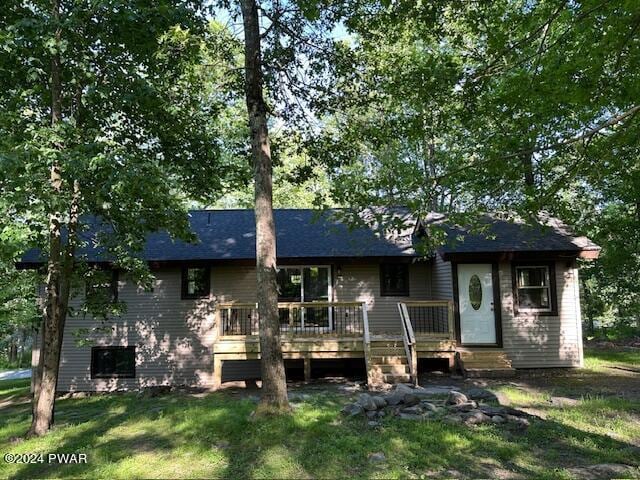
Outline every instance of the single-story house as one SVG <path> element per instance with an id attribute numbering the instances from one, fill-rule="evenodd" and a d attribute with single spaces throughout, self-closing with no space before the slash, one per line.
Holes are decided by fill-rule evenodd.
<path id="1" fill-rule="evenodd" d="M 299 364 L 308 378 L 317 362 L 328 361 L 361 364 L 370 382 L 415 380 L 423 359 L 440 359 L 469 373 L 509 373 L 519 368 L 580 367 L 583 363 L 581 320 L 577 258 L 596 258 L 600 248 L 584 237 L 575 237 L 563 223 L 550 218 L 542 228 L 486 216 L 482 234 L 473 234 L 435 214 L 417 221 L 401 210 L 390 212 L 405 225 L 386 234 L 366 225 L 351 229 L 334 210 L 281 209 L 275 211 L 282 346 L 285 360 Z M 83 391 L 129 389 L 160 385 L 216 387 L 226 380 L 259 378 L 259 348 L 256 303 L 254 211 L 250 210 L 202 210 L 190 212 L 190 224 L 199 241 L 193 244 L 172 240 L 165 233 L 150 234 L 141 257 L 149 263 L 155 278 L 152 288 L 145 291 L 115 272 L 110 287 L 113 298 L 126 304 L 126 312 L 105 322 L 82 315 L 69 316 L 65 328 L 58 387 L 59 391 Z M 420 254 L 418 245 L 428 233 L 431 222 L 440 224 L 451 240 L 431 255 Z M 37 251 L 31 251 L 18 264 L 24 269 L 42 265 Z M 87 247 L 83 253 L 89 262 L 104 263 L 99 252 Z M 83 291 L 73 301 L 82 303 Z M 34 349 L 34 364 L 39 355 Z"/>

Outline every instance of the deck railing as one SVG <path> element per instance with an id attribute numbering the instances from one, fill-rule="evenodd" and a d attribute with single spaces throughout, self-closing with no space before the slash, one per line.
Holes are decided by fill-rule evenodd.
<path id="1" fill-rule="evenodd" d="M 407 306 L 405 303 L 398 303 L 398 309 L 401 321 L 401 325 L 406 356 L 408 361 L 411 379 L 414 384 L 417 385 L 418 379 L 417 372 L 418 360 L 417 355 L 415 334 L 409 316 Z"/>
<path id="2" fill-rule="evenodd" d="M 414 301 L 402 302 L 399 304 L 404 306 L 407 316 L 410 321 L 413 331 L 416 336 L 427 336 L 440 338 L 453 339 L 455 338 L 453 315 L 453 302 L 445 300 L 431 300 L 427 301 Z"/>
<path id="3" fill-rule="evenodd" d="M 365 321 L 366 313 L 364 304 L 360 302 L 280 302 L 278 306 L 281 331 L 284 335 L 305 336 L 333 335 L 342 337 L 347 336 L 353 336 L 362 337 L 365 332 Z M 217 305 L 217 315 L 220 336 L 255 336 L 259 334 L 259 321 L 256 303 L 222 303 Z"/>

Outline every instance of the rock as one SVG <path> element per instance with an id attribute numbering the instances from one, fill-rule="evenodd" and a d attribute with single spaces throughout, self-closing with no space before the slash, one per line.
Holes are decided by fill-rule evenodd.
<path id="1" fill-rule="evenodd" d="M 421 406 L 427 411 L 435 412 L 439 411 L 439 408 L 435 405 L 429 402 L 427 402 L 423 401 L 422 403 L 421 401 Z"/>
<path id="2" fill-rule="evenodd" d="M 453 391 L 450 391 L 446 401 L 447 406 L 448 405 L 454 405 L 466 403 L 468 402 L 468 398 L 463 394 L 457 391 L 451 390 Z"/>
<path id="3" fill-rule="evenodd" d="M 381 452 L 374 452 L 376 453 L 371 453 L 368 455 L 368 459 L 370 463 L 378 463 L 385 462 L 386 460 L 386 456 Z"/>
<path id="4" fill-rule="evenodd" d="M 372 399 L 378 409 L 384 408 L 387 404 L 387 400 L 381 396 L 373 396 Z"/>
<path id="5" fill-rule="evenodd" d="M 356 403 L 351 403 L 353 404 L 348 404 L 343 407 L 342 411 L 341 411 L 344 415 L 353 417 L 361 414 L 365 411 L 364 410 L 362 406 Z"/>
<path id="6" fill-rule="evenodd" d="M 459 404 L 451 405 L 450 405 L 446 408 L 450 410 L 463 411 L 467 411 L 467 412 L 475 409 L 478 407 L 476 402 L 474 401 L 470 401 L 468 402 Z"/>
<path id="7" fill-rule="evenodd" d="M 491 419 L 492 423 L 499 424 L 503 423 L 506 421 L 505 418 L 499 415 L 495 415 L 491 417 Z"/>
<path id="8" fill-rule="evenodd" d="M 357 403 L 363 408 L 366 410 L 377 410 L 377 406 L 373 399 L 369 394 L 364 393 L 359 395 Z"/>
<path id="9" fill-rule="evenodd" d="M 464 421 L 463 420 L 461 416 L 452 414 L 453 415 L 448 415 L 444 418 L 443 422 L 450 424 L 460 424 Z"/>
<path id="10" fill-rule="evenodd" d="M 225 440 L 217 442 L 214 446 L 214 448 L 219 449 L 223 449 L 221 450 L 227 449 L 230 447 L 230 443 L 227 441 L 223 441 Z"/>
<path id="11" fill-rule="evenodd" d="M 404 420 L 408 420 L 419 421 L 424 420 L 424 416 L 417 414 L 405 413 L 401 412 L 399 415 L 400 418 Z"/>
<path id="12" fill-rule="evenodd" d="M 372 420 L 378 417 L 377 416 L 378 412 L 374 410 L 369 410 L 365 412 L 366 417 L 371 420 Z"/>
<path id="13" fill-rule="evenodd" d="M 395 406 L 403 402 L 403 395 L 396 393 L 392 393 L 392 394 L 385 396 L 385 400 L 389 406 Z"/>
<path id="14" fill-rule="evenodd" d="M 587 480 L 592 480 L 618 478 L 632 478 L 634 475 L 634 467 L 622 464 L 598 464 L 586 467 L 579 467 L 569 468 L 568 471 L 576 478 Z"/>
<path id="15" fill-rule="evenodd" d="M 520 427 L 524 429 L 528 428 L 530 426 L 530 422 L 526 418 L 518 417 L 515 423 Z"/>
<path id="16" fill-rule="evenodd" d="M 415 414 L 419 415 L 423 413 L 423 411 L 422 407 L 418 405 L 415 405 L 410 407 L 404 408 L 401 411 L 401 413 L 414 414 Z"/>
<path id="17" fill-rule="evenodd" d="M 497 396 L 492 392 L 488 390 L 481 388 L 471 388 L 465 392 L 467 397 L 471 399 L 476 400 L 498 401 Z"/>
<path id="18" fill-rule="evenodd" d="M 380 426 L 380 423 L 375 421 L 368 421 L 367 424 L 370 427 L 374 428 Z"/>
<path id="19" fill-rule="evenodd" d="M 421 397 L 430 396 L 448 396 L 449 392 L 457 388 L 453 386 L 431 386 L 429 387 L 415 387 L 412 393 Z"/>
<path id="20" fill-rule="evenodd" d="M 490 416 L 497 415 L 507 415 L 517 417 L 525 417 L 530 415 L 525 412 L 514 408 L 508 407 L 498 407 L 483 405 L 479 405 L 478 409 Z"/>
<path id="21" fill-rule="evenodd" d="M 408 385 L 404 384 L 397 384 L 394 389 L 394 393 L 397 393 L 403 395 L 410 393 L 412 394 L 415 393 L 414 388 Z"/>
<path id="22" fill-rule="evenodd" d="M 497 415 L 501 415 L 507 413 L 505 409 L 501 407 L 496 407 L 484 405 L 480 405 L 478 408 L 484 413 L 491 416 Z"/>
<path id="23" fill-rule="evenodd" d="M 381 418 L 385 416 L 386 414 L 384 410 L 379 410 L 377 413 L 378 418 Z"/>
<path id="24" fill-rule="evenodd" d="M 579 404 L 580 400 L 564 397 L 552 397 L 548 400 L 552 405 L 558 407 L 575 406 Z"/>
<path id="25" fill-rule="evenodd" d="M 403 403 L 408 406 L 412 406 L 416 405 L 420 403 L 420 398 L 412 393 L 408 393 L 403 396 Z"/>
<path id="26" fill-rule="evenodd" d="M 487 423 L 491 421 L 491 417 L 478 410 L 474 410 L 474 411 L 464 414 L 463 419 L 465 424 L 470 425 L 480 424 L 483 423 Z"/>

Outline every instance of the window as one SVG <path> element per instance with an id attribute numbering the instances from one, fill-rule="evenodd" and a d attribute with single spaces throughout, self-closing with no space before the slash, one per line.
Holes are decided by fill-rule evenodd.
<path id="1" fill-rule="evenodd" d="M 277 275 L 277 279 L 279 290 L 278 300 L 282 302 L 301 302 L 321 301 L 325 302 L 329 301 L 330 283 L 329 267 L 315 267 L 285 267 L 279 268 Z"/>
<path id="2" fill-rule="evenodd" d="M 475 274 L 473 274 L 470 279 L 469 283 L 468 294 L 469 300 L 471 305 L 474 310 L 479 310 L 482 304 L 482 285 L 479 277 Z"/>
<path id="3" fill-rule="evenodd" d="M 117 302 L 118 288 L 118 270 L 108 270 L 96 268 L 97 269 L 91 269 L 86 273 L 85 280 L 86 289 L 85 294 L 88 302 L 95 305 L 103 305 Z"/>
<path id="4" fill-rule="evenodd" d="M 131 347 L 92 347 L 91 356 L 91 378 L 135 378 L 135 346 Z"/>
<path id="5" fill-rule="evenodd" d="M 329 266 L 311 266 L 309 267 L 283 267 L 278 269 L 277 278 L 279 291 L 278 302 L 328 302 L 331 294 L 330 271 Z M 307 306 L 300 309 L 279 309 L 281 328 L 287 328 L 291 326 L 298 328 L 332 329 L 332 310 L 326 306 L 313 307 Z"/>
<path id="6" fill-rule="evenodd" d="M 188 267 L 182 269 L 182 299 L 197 299 L 208 295 L 210 288 L 210 269 L 207 267 Z"/>
<path id="7" fill-rule="evenodd" d="M 279 291 L 278 300 L 282 302 L 298 302 L 302 301 L 302 270 L 299 268 L 280 268 L 277 273 L 277 280 Z"/>
<path id="8" fill-rule="evenodd" d="M 516 305 L 518 311 L 528 311 L 552 314 L 555 312 L 555 293 L 554 270 L 553 265 L 515 265 L 513 269 Z"/>
<path id="9" fill-rule="evenodd" d="M 410 292 L 409 283 L 409 265 L 407 264 L 397 263 L 399 264 L 381 264 L 380 270 L 381 296 L 409 296 Z"/>

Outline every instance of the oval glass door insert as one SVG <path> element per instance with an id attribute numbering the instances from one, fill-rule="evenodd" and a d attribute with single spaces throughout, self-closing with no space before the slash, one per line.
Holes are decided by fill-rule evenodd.
<path id="1" fill-rule="evenodd" d="M 479 310 L 482 303 L 482 287 L 481 282 L 478 275 L 473 274 L 469 281 L 469 300 L 471 305 L 474 310 Z"/>

